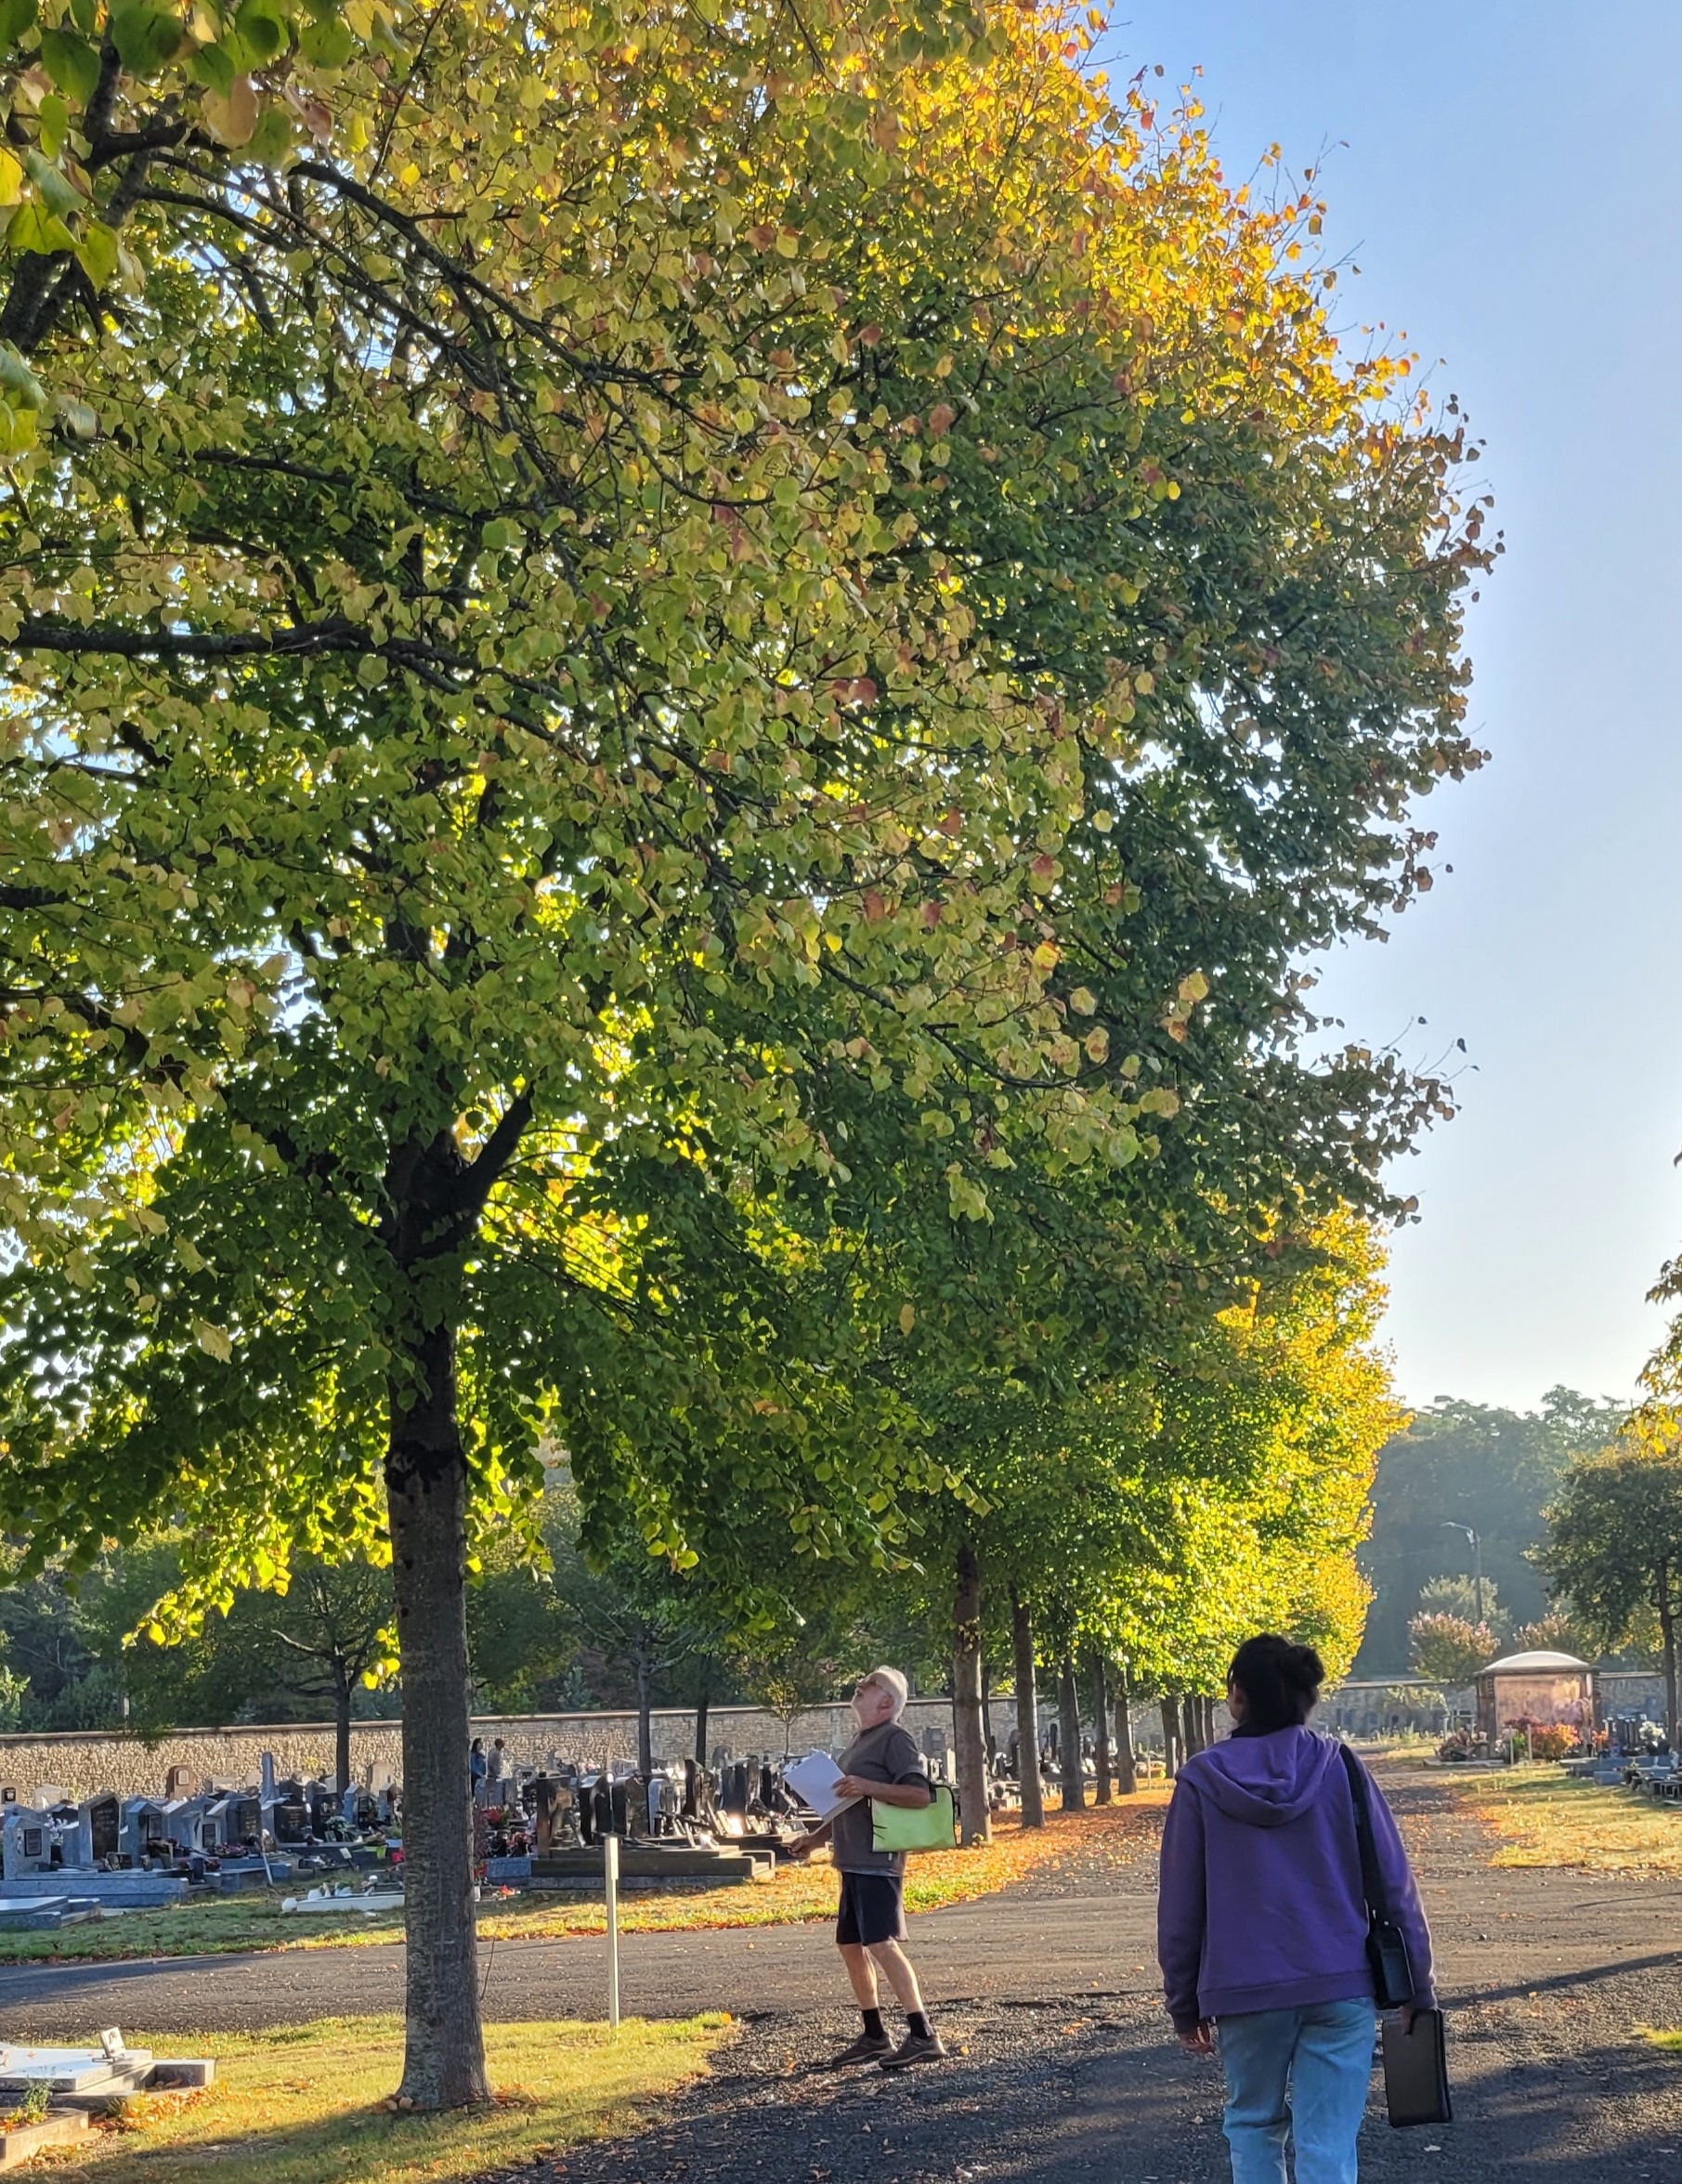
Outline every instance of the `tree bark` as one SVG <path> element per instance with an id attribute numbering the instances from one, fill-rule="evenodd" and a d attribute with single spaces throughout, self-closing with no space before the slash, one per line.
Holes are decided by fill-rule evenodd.
<path id="1" fill-rule="evenodd" d="M 637 1764 L 639 1775 L 645 1784 L 651 1779 L 653 1771 L 651 1714 L 652 1708 L 652 1659 L 650 1647 L 645 1635 L 638 1642 L 635 1665 L 637 1699 Z"/>
<path id="2" fill-rule="evenodd" d="M 1094 1654 L 1092 1667 L 1095 1716 L 1095 1806 L 1108 1806 L 1112 1801 L 1112 1781 L 1109 1734 L 1107 1681 L 1104 1658 L 1101 1650 Z"/>
<path id="3" fill-rule="evenodd" d="M 335 1772 L 337 1787 L 341 1801 L 351 1784 L 351 1714 L 352 1684 L 346 1665 L 340 1659 L 332 1663 L 335 1712 Z"/>
<path id="4" fill-rule="evenodd" d="M 1178 1773 L 1178 1759 L 1180 1742 L 1180 1730 L 1178 1705 L 1172 1697 L 1163 1697 L 1158 1704 L 1163 1731 L 1165 1750 L 1165 1775 L 1171 1780 Z"/>
<path id="5" fill-rule="evenodd" d="M 981 1575 L 973 1545 L 964 1541 L 957 1550 L 955 1576 L 952 1682 L 960 1837 L 962 1846 L 991 1840 L 982 1712 L 981 1654 Z"/>
<path id="6" fill-rule="evenodd" d="M 479 2011 L 467 1753 L 470 1738 L 465 1586 L 467 1470 L 457 1420 L 453 1331 L 437 1326 L 419 1334 L 413 1359 L 418 1381 L 395 1384 L 385 1473 L 397 1625 L 403 1677 L 402 1739 L 406 1918 L 406 2055 L 399 2097 L 424 2110 L 484 2103 L 489 2098 Z"/>
<path id="7" fill-rule="evenodd" d="M 1136 1759 L 1132 1737 L 1130 1716 L 1130 1695 L 1126 1670 L 1118 1669 L 1114 1702 L 1115 1764 L 1118 1794 L 1125 1797 L 1135 1794 L 1138 1786 Z"/>
<path id="8" fill-rule="evenodd" d="M 1018 1762 L 1023 1827 L 1041 1828 L 1045 1823 L 1043 1786 L 1039 1762 L 1039 1731 L 1035 1650 L 1030 1607 L 1014 1586 L 1011 1589 Z"/>
<path id="9" fill-rule="evenodd" d="M 1188 1759 L 1203 1749 L 1203 1743 L 1200 1732 L 1198 1701 L 1189 1694 L 1181 1701 L 1182 1729 L 1182 1747 L 1185 1755 Z"/>
<path id="10" fill-rule="evenodd" d="M 1084 1810 L 1085 1790 L 1081 1754 L 1081 1717 L 1078 1687 L 1073 1657 L 1065 1654 L 1060 1670 L 1060 1760 L 1062 1804 L 1063 1811 Z"/>
<path id="11" fill-rule="evenodd" d="M 707 1764 L 707 1737 L 709 1725 L 711 1672 L 704 1670 L 696 1704 L 694 1755 L 697 1767 L 704 1769 Z"/>

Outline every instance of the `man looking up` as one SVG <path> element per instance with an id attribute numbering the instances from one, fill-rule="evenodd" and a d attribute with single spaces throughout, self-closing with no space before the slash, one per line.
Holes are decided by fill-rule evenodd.
<path id="1" fill-rule="evenodd" d="M 903 1899 L 904 1853 L 877 1850 L 873 1840 L 871 1802 L 912 1808 L 927 1805 L 933 1794 L 921 1757 L 899 1720 L 907 1697 L 907 1681 L 897 1669 L 882 1667 L 859 1679 L 851 1702 L 860 1733 L 841 1757 L 837 1796 L 858 1799 L 789 1846 L 791 1855 L 805 1856 L 828 1836 L 841 1881 L 836 1941 L 863 2019 L 863 2032 L 832 2063 L 837 2069 L 873 2062 L 887 2070 L 941 2059 L 947 2052 L 928 2019 L 914 1969 L 901 1944 L 906 1937 Z M 885 2030 L 879 2003 L 878 1970 L 883 1975 L 906 2015 L 908 2033 L 896 2048 Z"/>

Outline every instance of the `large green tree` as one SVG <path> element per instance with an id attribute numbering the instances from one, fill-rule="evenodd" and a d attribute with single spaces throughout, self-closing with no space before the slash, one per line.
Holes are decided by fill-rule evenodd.
<path id="1" fill-rule="evenodd" d="M 1546 1513 L 1547 1535 L 1534 1560 L 1586 1638 L 1609 1651 L 1641 1640 L 1656 1619 L 1665 1687 L 1667 1725 L 1673 1740 L 1682 1732 L 1682 1713 L 1678 1705 L 1678 1620 L 1682 1615 L 1682 1447 L 1678 1446 L 1674 1418 L 1649 1419 L 1604 1454 L 1571 1465 Z"/>
<path id="2" fill-rule="evenodd" d="M 1259 212 L 1227 191 L 1192 134 L 1152 155 L 1149 116 L 1109 107 L 1059 17 L 828 0 L 702 18 L 628 6 L 351 14 L 332 100 L 310 92 L 312 27 L 241 8 L 228 75 L 202 56 L 155 143 L 102 144 L 101 82 L 146 113 L 151 52 L 94 4 L 95 79 L 16 10 L 15 124 L 38 159 L 79 158 L 123 252 L 101 300 L 102 242 L 12 228 L 7 383 L 27 406 L 0 510 L 10 836 L 0 896 L 7 1151 L 6 1521 L 77 1563 L 167 1510 L 196 1528 L 176 1605 L 188 1621 L 245 1583 L 282 1583 L 293 1555 L 389 1547 L 403 1671 L 409 1918 L 407 2097 L 424 2106 L 483 2097 L 463 1766 L 468 1689 L 463 1589 L 476 1526 L 534 1523 L 543 1435 L 562 1431 L 602 1537 L 627 1523 L 674 1573 L 727 1551 L 744 1495 L 810 1553 L 876 1553 L 900 1486 L 938 1484 L 892 1374 L 839 1371 L 911 1325 L 879 1280 L 813 1309 L 862 1223 L 815 1219 L 814 1197 L 891 1172 L 869 1123 L 938 1165 L 951 1236 L 983 1224 L 1014 1173 L 1159 1174 L 1188 1284 L 1229 1264 L 1231 1225 L 1292 1194 L 1300 1167 L 1365 1175 L 1439 1097 L 1357 1050 L 1321 1068 L 1302 1053 L 1301 951 L 1372 924 L 1421 878 L 1410 799 L 1467 765 L 1456 595 L 1484 556 L 1452 496 L 1460 439 L 1394 406 L 1396 366 L 1341 357 L 1296 252 L 1311 206 Z M 53 104 L 29 73 L 36 48 L 70 72 Z M 1010 1342 L 1059 1332 L 1023 1314 Z"/>

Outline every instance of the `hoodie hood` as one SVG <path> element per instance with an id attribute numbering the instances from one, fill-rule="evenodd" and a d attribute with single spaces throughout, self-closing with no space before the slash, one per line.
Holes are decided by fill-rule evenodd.
<path id="1" fill-rule="evenodd" d="M 1302 1727 L 1292 1727 L 1265 1734 L 1225 1739 L 1187 1761 L 1180 1773 L 1229 1818 L 1257 1827 L 1276 1828 L 1300 1818 L 1314 1805 L 1328 1769 L 1338 1763 L 1338 1743 Z"/>

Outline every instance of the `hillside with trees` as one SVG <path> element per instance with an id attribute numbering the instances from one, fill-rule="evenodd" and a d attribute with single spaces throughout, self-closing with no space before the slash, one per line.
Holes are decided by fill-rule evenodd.
<path id="1" fill-rule="evenodd" d="M 1402 1672 L 1410 1663 L 1408 1624 L 1422 1608 L 1473 1620 L 1471 1545 L 1456 1527 L 1470 1527 L 1480 1535 L 1487 1620 L 1499 1637 L 1544 1618 L 1550 1605 L 1544 1576 L 1531 1557 L 1546 1535 L 1543 1514 L 1573 1457 L 1600 1450 L 1614 1436 L 1626 1407 L 1556 1386 L 1535 1411 L 1520 1412 L 1444 1398 L 1415 1415 L 1408 1428 L 1387 1445 L 1377 1466 L 1372 1534 L 1359 1562 L 1374 1593 L 1355 1674 L 1380 1676 Z"/>

